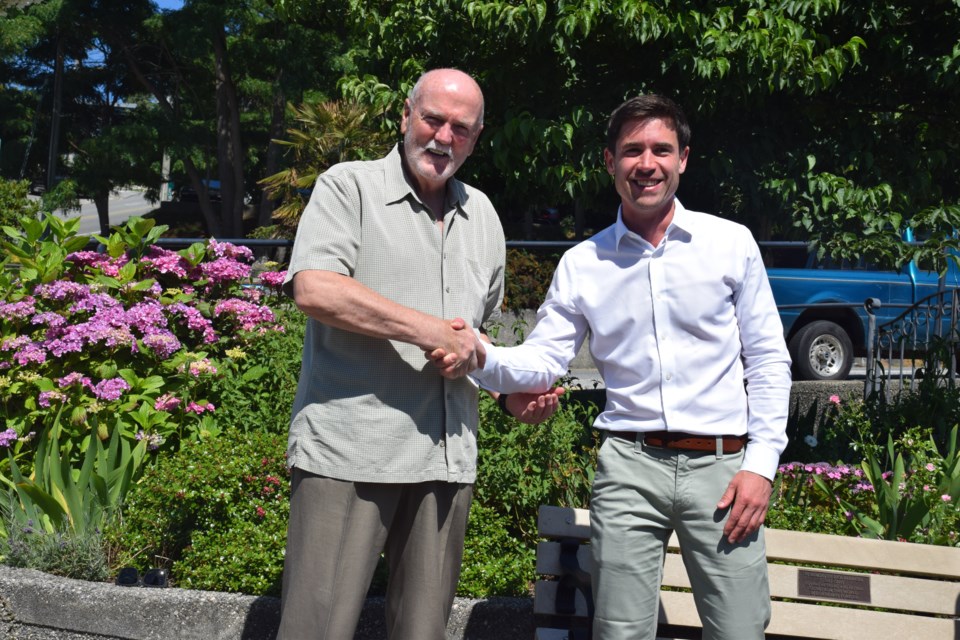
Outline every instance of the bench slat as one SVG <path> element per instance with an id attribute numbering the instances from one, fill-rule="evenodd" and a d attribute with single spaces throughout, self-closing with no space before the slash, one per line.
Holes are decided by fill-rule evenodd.
<path id="1" fill-rule="evenodd" d="M 852 610 L 842 607 L 830 607 L 813 604 L 773 601 L 771 621 L 766 633 L 829 640 L 847 640 L 858 638 L 869 640 L 876 638 L 960 638 L 960 619 L 938 618 L 864 609 Z M 661 591 L 659 622 L 680 627 L 701 627 L 691 592 Z M 548 607 L 544 607 L 542 603 L 551 603 L 555 600 L 557 582 L 537 582 L 534 614 L 557 615 Z M 577 618 L 586 617 L 586 605 L 579 591 L 576 598 Z"/>
<path id="2" fill-rule="evenodd" d="M 950 547 L 878 540 L 774 529 L 765 529 L 768 560 L 806 563 L 956 579 L 960 574 L 960 553 Z M 539 512 L 539 528 L 541 536 L 589 539 L 589 510 L 543 505 Z M 668 547 L 677 548 L 676 536 L 672 536 Z"/>
<path id="3" fill-rule="evenodd" d="M 774 601 L 772 605 L 772 617 L 766 633 L 829 640 L 850 640 L 854 639 L 873 640 L 877 638 L 902 638 L 947 639 L 960 638 L 960 620 L 955 620 L 868 610 L 851 611 L 847 608 Z"/>
<path id="4" fill-rule="evenodd" d="M 768 560 L 777 560 L 815 563 L 825 565 L 873 570 L 956 579 L 960 574 L 960 555 L 955 548 L 942 546 L 880 540 L 784 530 L 765 529 Z"/>
<path id="5" fill-rule="evenodd" d="M 928 580 L 907 577 L 846 571 L 834 571 L 817 568 L 816 572 L 843 577 L 869 575 L 870 595 L 870 607 L 907 610 L 925 613 L 960 616 L 960 582 L 939 582 L 932 583 Z M 825 596 L 809 597 L 799 595 L 798 580 L 802 567 L 772 564 L 768 568 L 771 596 L 775 598 L 788 598 L 798 600 L 850 604 L 852 600 Z M 560 562 L 560 543 L 541 540 L 537 548 L 537 573 L 541 575 L 561 575 L 563 571 Z M 664 565 L 663 586 L 690 588 L 690 583 L 682 560 L 678 553 L 667 553 Z M 588 545 L 581 545 L 577 555 L 580 566 L 587 572 L 592 571 L 592 559 Z"/>

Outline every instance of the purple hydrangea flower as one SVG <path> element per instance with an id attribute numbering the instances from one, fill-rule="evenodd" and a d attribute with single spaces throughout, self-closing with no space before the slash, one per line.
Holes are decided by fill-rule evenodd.
<path id="1" fill-rule="evenodd" d="M 17 440 L 18 436 L 17 432 L 11 428 L 7 428 L 4 432 L 0 432 L 0 447 L 8 447 Z"/>
<path id="2" fill-rule="evenodd" d="M 181 404 L 181 400 L 169 393 L 160 396 L 154 403 L 154 409 L 158 411 L 171 411 Z"/>
<path id="3" fill-rule="evenodd" d="M 142 263 L 144 266 L 158 274 L 169 274 L 181 278 L 187 278 L 191 269 L 189 262 L 178 253 L 155 246 L 153 246 L 148 249 L 147 255 L 143 258 Z"/>
<path id="4" fill-rule="evenodd" d="M 203 341 L 207 343 L 215 342 L 218 339 L 211 322 L 201 314 L 199 310 L 182 303 L 175 303 L 169 307 L 171 313 L 183 315 L 186 325 L 191 330 L 200 332 L 203 336 Z"/>
<path id="5" fill-rule="evenodd" d="M 57 380 L 58 386 L 61 388 L 65 388 L 79 383 L 81 386 L 90 387 L 91 385 L 91 379 L 79 372 L 72 372 L 67 375 Z"/>
<path id="6" fill-rule="evenodd" d="M 92 251 L 81 251 L 67 255 L 66 260 L 78 266 L 98 269 L 105 275 L 112 277 L 118 277 L 121 268 L 130 260 L 126 255 L 122 255 L 116 258 L 103 254 Z"/>
<path id="7" fill-rule="evenodd" d="M 15 302 L 0 302 L 0 319 L 11 320 L 18 320 L 27 318 L 31 316 L 35 313 L 35 299 L 31 296 L 27 296 L 20 300 Z"/>
<path id="8" fill-rule="evenodd" d="M 129 384 L 121 378 L 115 378 L 104 380 L 93 386 L 92 390 L 95 396 L 100 399 L 110 401 L 117 400 L 122 396 L 123 392 L 130 389 Z"/>
<path id="9" fill-rule="evenodd" d="M 180 349 L 182 345 L 178 338 L 171 332 L 167 330 L 154 330 L 144 336 L 143 340 L 143 344 L 153 351 L 156 355 L 162 358 L 167 358 Z"/>
<path id="10" fill-rule="evenodd" d="M 47 353 L 43 347 L 36 343 L 31 342 L 20 349 L 13 355 L 13 359 L 21 366 L 25 366 L 31 363 L 42 364 L 46 361 Z"/>
<path id="11" fill-rule="evenodd" d="M 90 295 L 90 287 L 76 282 L 62 280 L 58 280 L 50 283 L 38 285 L 35 289 L 34 294 L 39 297 L 48 300 L 76 300 Z"/>

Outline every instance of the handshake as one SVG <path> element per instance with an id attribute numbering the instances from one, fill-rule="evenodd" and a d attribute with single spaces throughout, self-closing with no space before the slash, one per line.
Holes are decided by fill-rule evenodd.
<path id="1" fill-rule="evenodd" d="M 464 377 L 477 368 L 483 368 L 486 355 L 484 343 L 490 341 L 485 335 L 476 333 L 462 318 L 456 318 L 449 322 L 441 321 L 440 332 L 441 338 L 433 343 L 443 345 L 435 348 L 424 348 L 425 357 L 439 370 L 441 376 L 451 380 Z M 531 424 L 538 423 L 550 417 L 559 408 L 559 396 L 565 393 L 564 387 L 555 387 L 543 393 L 512 393 L 501 397 L 501 405 L 508 413 L 519 421 Z M 502 394 L 490 394 L 497 398 Z"/>
<path id="2" fill-rule="evenodd" d="M 432 349 L 424 348 L 425 357 L 439 370 L 441 376 L 452 380 L 466 376 L 472 371 L 483 366 L 486 353 L 482 342 L 470 326 L 461 318 L 456 318 L 448 323 L 444 320 L 438 321 L 443 325 L 440 327 L 439 338 L 433 343 L 442 345 Z"/>

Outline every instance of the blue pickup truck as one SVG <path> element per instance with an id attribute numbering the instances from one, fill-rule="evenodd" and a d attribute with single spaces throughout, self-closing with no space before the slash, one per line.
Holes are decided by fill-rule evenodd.
<path id="1" fill-rule="evenodd" d="M 895 318 L 915 303 L 938 291 L 941 276 L 911 261 L 898 270 L 882 270 L 863 263 L 820 261 L 803 246 L 788 247 L 783 243 L 762 243 L 769 280 L 777 303 L 794 366 L 794 380 L 841 380 L 848 376 L 855 357 L 866 355 L 868 317 L 863 305 L 867 298 L 877 298 L 881 304 L 876 313 L 878 326 Z M 952 259 L 944 278 L 946 287 L 960 287 L 960 270 Z M 905 241 L 913 240 L 908 234 Z"/>

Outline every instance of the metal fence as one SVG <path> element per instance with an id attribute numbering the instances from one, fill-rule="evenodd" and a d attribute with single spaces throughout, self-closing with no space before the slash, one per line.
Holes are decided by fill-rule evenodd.
<path id="1" fill-rule="evenodd" d="M 868 395 L 889 387 L 891 381 L 898 380 L 900 389 L 914 390 L 919 379 L 925 376 L 936 376 L 955 384 L 957 376 L 957 345 L 960 340 L 957 321 L 960 313 L 960 289 L 952 288 L 942 290 L 919 301 L 892 320 L 877 326 L 876 311 L 880 302 L 872 298 L 865 301 L 864 306 L 868 314 L 867 367 L 864 394 Z"/>

